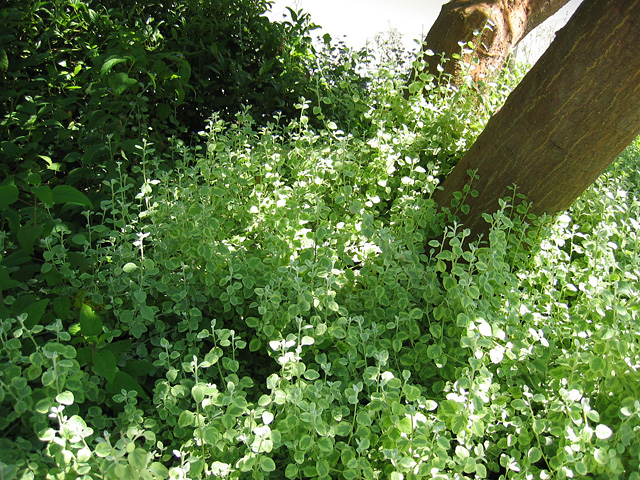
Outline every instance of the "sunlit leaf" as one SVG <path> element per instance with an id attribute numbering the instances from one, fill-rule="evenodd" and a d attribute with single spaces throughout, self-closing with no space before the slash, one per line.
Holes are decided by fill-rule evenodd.
<path id="1" fill-rule="evenodd" d="M 81 306 L 79 316 L 80 325 L 83 335 L 88 336 L 101 335 L 103 323 L 100 317 L 89 304 L 83 303 Z"/>
<path id="2" fill-rule="evenodd" d="M 607 426 L 603 424 L 600 424 L 596 426 L 595 431 L 597 438 L 602 439 L 608 439 L 613 433 L 613 431 Z"/>

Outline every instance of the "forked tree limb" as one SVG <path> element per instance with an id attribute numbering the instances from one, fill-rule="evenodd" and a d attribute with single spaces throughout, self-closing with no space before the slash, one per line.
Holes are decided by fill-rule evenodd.
<path id="1" fill-rule="evenodd" d="M 462 222 L 477 236 L 487 232 L 488 227 L 481 214 L 496 212 L 499 199 L 510 194 L 509 188 L 515 184 L 531 204 L 533 214 L 555 214 L 566 210 L 640 133 L 640 56 L 637 49 L 640 42 L 640 0 L 589 0 L 582 3 L 564 28 L 558 32 L 552 44 L 508 97 L 503 107 L 491 119 L 470 149 L 445 179 L 442 190 L 437 190 L 433 197 L 440 206 L 448 207 L 456 191 L 461 191 L 469 181 L 468 170 L 476 170 L 479 178 L 472 184 L 479 196 L 470 200 L 470 211 L 461 217 Z"/>
<path id="2" fill-rule="evenodd" d="M 470 73 L 475 82 L 486 78 L 493 71 L 498 71 L 504 64 L 513 47 L 532 30 L 564 6 L 570 0 L 453 0 L 444 4 L 438 17 L 425 38 L 422 51 L 431 50 L 436 55 L 431 58 L 425 72 L 448 81 L 450 77 L 455 85 L 460 82 L 464 73 L 459 62 L 453 58 L 454 54 L 461 54 L 460 42 L 466 43 L 471 42 L 475 45 L 474 52 L 464 54 L 460 60 L 469 65 L 473 55 L 477 55 L 479 62 L 472 65 Z M 442 55 L 447 59 L 442 66 L 446 75 L 440 76 L 438 64 Z M 476 36 L 475 32 L 482 32 L 480 36 Z"/>

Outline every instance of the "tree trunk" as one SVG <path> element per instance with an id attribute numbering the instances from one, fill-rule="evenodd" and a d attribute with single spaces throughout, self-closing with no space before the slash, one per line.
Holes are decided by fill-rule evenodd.
<path id="1" fill-rule="evenodd" d="M 473 64 L 469 72 L 476 83 L 494 71 L 498 71 L 504 64 L 512 48 L 533 29 L 558 10 L 570 0 L 453 0 L 444 4 L 438 17 L 423 42 L 423 51 L 429 49 L 436 54 L 429 63 L 426 72 L 438 78 L 440 73 L 437 69 L 440 56 L 444 54 L 446 60 L 443 65 L 445 74 L 450 74 L 454 84 L 459 84 L 466 72 L 462 72 L 460 62 L 451 57 L 455 54 L 461 54 L 460 42 L 472 42 L 476 47 L 474 52 L 464 54 L 461 59 L 465 64 L 471 64 L 473 54 L 478 57 L 479 63 Z M 473 32 L 482 32 L 482 36 L 476 36 Z M 440 77 L 448 81 L 449 75 Z"/>
<path id="2" fill-rule="evenodd" d="M 567 25 L 558 32 L 553 43 L 510 95 L 501 110 L 493 116 L 472 147 L 454 168 L 434 196 L 439 206 L 449 206 L 454 192 L 462 190 L 469 181 L 468 170 L 476 170 L 479 177 L 471 186 L 480 193 L 477 198 L 471 198 L 470 211 L 460 219 L 476 236 L 487 232 L 488 226 L 481 214 L 495 212 L 498 207 L 498 199 L 509 195 L 509 187 L 515 184 L 532 204 L 532 214 L 553 214 L 566 210 L 640 132 L 640 58 L 637 47 L 640 43 L 640 0 L 590 0 L 582 3 Z"/>

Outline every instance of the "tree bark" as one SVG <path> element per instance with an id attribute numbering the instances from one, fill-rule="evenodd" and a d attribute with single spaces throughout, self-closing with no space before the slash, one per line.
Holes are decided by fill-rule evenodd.
<path id="1" fill-rule="evenodd" d="M 532 204 L 532 214 L 554 214 L 566 210 L 640 132 L 640 58 L 637 47 L 640 43 L 640 0 L 590 0 L 582 3 L 567 25 L 557 33 L 556 39 L 511 94 L 500 111 L 493 116 L 474 144 L 451 172 L 433 198 L 440 206 L 449 207 L 455 191 L 461 191 L 469 181 L 468 170 L 477 170 L 478 179 L 471 185 L 480 195 L 471 199 L 470 211 L 460 219 L 476 236 L 487 232 L 489 227 L 481 215 L 497 211 L 499 199 L 509 195 L 509 187 L 515 184 Z"/>
<path id="2" fill-rule="evenodd" d="M 568 0 L 453 0 L 444 4 L 438 17 L 428 33 L 423 44 L 423 51 L 429 49 L 435 53 L 425 72 L 448 81 L 451 77 L 453 84 L 460 84 L 464 75 L 469 73 L 474 81 L 478 82 L 503 66 L 512 48 L 533 29 L 559 10 Z M 474 52 L 465 54 L 460 58 L 464 63 L 472 65 L 469 72 L 463 72 L 459 61 L 451 56 L 462 53 L 459 42 L 467 43 L 472 42 L 476 47 Z M 442 54 L 447 59 L 442 66 L 446 75 L 441 76 L 437 68 Z M 474 54 L 478 57 L 479 63 L 471 64 Z M 479 37 L 473 32 L 483 32 Z"/>

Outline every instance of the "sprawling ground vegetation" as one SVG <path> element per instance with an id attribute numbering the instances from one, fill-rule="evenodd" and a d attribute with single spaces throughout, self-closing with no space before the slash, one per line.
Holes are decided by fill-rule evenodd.
<path id="1" fill-rule="evenodd" d="M 516 187 L 490 218 L 491 232 L 481 243 L 464 241 L 469 232 L 449 215 L 474 200 L 473 183 L 456 197 L 450 212 L 439 211 L 430 196 L 519 78 L 515 69 L 504 71 L 494 84 L 453 88 L 424 75 L 410 89 L 425 94 L 404 98 L 406 77 L 399 52 L 353 52 L 327 38 L 314 47 L 309 16 L 293 12 L 290 22 L 272 24 L 259 15 L 268 5 L 261 0 L 126 2 L 10 0 L 0 14 L 4 33 L 0 37 L 0 226 L 0 479 L 15 479 L 445 479 L 639 479 L 640 464 L 640 142 L 636 141 L 570 210 L 554 219 L 531 217 Z"/>

